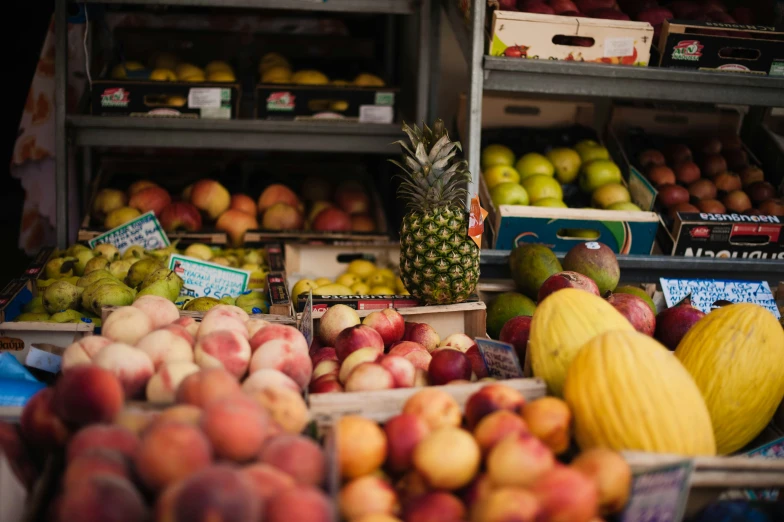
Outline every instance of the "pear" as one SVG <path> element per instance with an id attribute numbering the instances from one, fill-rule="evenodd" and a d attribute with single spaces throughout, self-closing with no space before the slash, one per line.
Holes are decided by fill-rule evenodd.
<path id="1" fill-rule="evenodd" d="M 182 310 L 189 302 L 195 299 L 194 297 L 190 296 L 178 296 L 178 297 L 174 302 L 177 307 Z"/>
<path id="2" fill-rule="evenodd" d="M 96 256 L 91 259 L 87 262 L 85 267 L 83 271 L 83 275 L 86 275 L 94 271 L 108 269 L 110 262 L 106 257 L 100 256 Z"/>
<path id="3" fill-rule="evenodd" d="M 244 255 L 243 260 L 243 264 L 252 264 L 259 265 L 263 264 L 266 260 L 264 253 L 262 251 L 253 249 L 249 249 Z"/>
<path id="4" fill-rule="evenodd" d="M 211 248 L 205 244 L 201 243 L 194 243 L 187 247 L 184 252 L 184 255 L 195 258 L 203 260 L 211 260 L 215 254 Z"/>
<path id="5" fill-rule="evenodd" d="M 199 297 L 190 301 L 184 306 L 183 310 L 196 311 L 207 311 L 217 305 L 221 304 L 219 300 L 212 297 Z"/>
<path id="6" fill-rule="evenodd" d="M 268 313 L 269 305 L 267 301 L 266 301 L 262 292 L 257 292 L 249 290 L 236 298 L 236 305 L 250 314 L 255 313 Z"/>
<path id="7" fill-rule="evenodd" d="M 43 304 L 46 310 L 50 313 L 54 313 L 69 309 L 74 309 L 78 307 L 80 301 L 80 297 L 84 289 L 65 281 L 58 281 L 47 287 L 43 294 Z"/>
<path id="8" fill-rule="evenodd" d="M 69 247 L 65 252 L 65 256 L 72 257 L 78 257 L 79 252 L 90 251 L 90 248 L 80 243 L 75 243 Z"/>
<path id="9" fill-rule="evenodd" d="M 75 256 L 76 261 L 74 265 L 74 274 L 78 276 L 82 276 L 85 272 L 86 266 L 92 259 L 96 257 L 93 251 L 90 250 L 85 247 L 84 250 L 78 251 Z"/>
<path id="10" fill-rule="evenodd" d="M 50 322 L 61 323 L 82 323 L 82 314 L 76 310 L 70 309 L 64 311 L 52 314 L 49 320 Z"/>
<path id="11" fill-rule="evenodd" d="M 124 280 L 126 278 L 129 271 L 134 262 L 133 260 L 126 259 L 122 259 L 111 262 L 108 268 L 109 272 L 115 277 L 120 280 Z"/>
<path id="12" fill-rule="evenodd" d="M 219 256 L 211 259 L 210 262 L 224 266 L 231 266 L 231 263 L 228 257 L 223 256 Z"/>
<path id="13" fill-rule="evenodd" d="M 139 287 L 147 276 L 151 273 L 160 268 L 163 268 L 163 264 L 160 260 L 150 257 L 146 257 L 135 262 L 130 268 L 125 281 L 127 285 L 133 288 Z"/>
<path id="14" fill-rule="evenodd" d="M 235 305 L 235 298 L 229 295 L 226 295 L 219 299 L 220 303 L 223 304 L 231 305 Z"/>
<path id="15" fill-rule="evenodd" d="M 29 302 L 23 306 L 22 311 L 26 313 L 46 313 L 46 310 L 43 304 L 43 297 L 40 295 L 35 297 Z"/>
<path id="16" fill-rule="evenodd" d="M 168 247 L 156 249 L 149 252 L 150 256 L 163 260 L 169 259 L 170 254 L 177 253 L 176 243 L 168 246 Z"/>
<path id="17" fill-rule="evenodd" d="M 146 295 L 157 295 L 174 302 L 178 297 L 183 285 L 183 281 L 174 271 L 164 268 L 155 271 L 147 276 L 142 284 L 142 289 L 138 294 L 139 297 Z"/>
<path id="18" fill-rule="evenodd" d="M 76 281 L 76 286 L 84 288 L 97 281 L 104 279 L 116 279 L 108 270 L 104 269 L 100 269 L 91 272 L 83 276 Z"/>
<path id="19" fill-rule="evenodd" d="M 62 281 L 66 281 L 72 284 L 77 285 L 75 284 L 79 281 L 80 277 L 75 275 L 70 277 L 61 279 Z"/>
<path id="20" fill-rule="evenodd" d="M 53 279 L 40 279 L 36 282 L 36 286 L 39 291 L 39 292 L 54 283 L 58 281 L 60 279 L 56 279 L 52 278 Z"/>
<path id="21" fill-rule="evenodd" d="M 93 295 L 103 286 L 125 286 L 123 283 L 112 277 L 104 278 L 92 282 L 84 288 L 81 298 L 82 309 L 89 310 L 92 308 Z"/>
<path id="22" fill-rule="evenodd" d="M 90 309 L 97 315 L 100 315 L 103 307 L 108 306 L 127 306 L 132 304 L 136 296 L 136 292 L 132 289 L 122 284 L 106 284 L 99 287 L 93 292 Z"/>
<path id="23" fill-rule="evenodd" d="M 44 272 L 47 279 L 58 279 L 66 277 L 70 277 L 74 274 L 73 270 L 76 260 L 75 258 L 69 257 L 63 257 L 51 259 L 46 263 Z"/>
<path id="24" fill-rule="evenodd" d="M 115 260 L 120 259 L 120 254 L 118 249 L 114 245 L 107 243 L 103 243 L 96 246 L 93 250 L 94 253 L 101 256 L 105 258 L 110 262 Z"/>
<path id="25" fill-rule="evenodd" d="M 149 257 L 142 246 L 137 245 L 133 245 L 126 250 L 123 255 L 121 259 L 138 260 L 143 259 Z"/>
<path id="26" fill-rule="evenodd" d="M 29 312 L 21 314 L 14 319 L 15 322 L 45 322 L 49 320 L 50 316 L 48 313 L 42 312 Z"/>

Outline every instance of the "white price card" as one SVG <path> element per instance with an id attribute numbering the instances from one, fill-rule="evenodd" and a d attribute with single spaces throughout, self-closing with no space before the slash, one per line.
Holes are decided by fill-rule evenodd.
<path id="1" fill-rule="evenodd" d="M 757 304 L 771 311 L 779 319 L 780 315 L 776 302 L 769 285 L 766 281 L 745 281 L 706 279 L 684 279 L 660 278 L 661 287 L 668 307 L 675 306 L 686 297 L 690 297 L 692 306 L 706 314 L 717 307 L 715 303 L 723 301 L 734 303 L 750 303 Z"/>
<path id="2" fill-rule="evenodd" d="M 30 367 L 35 368 L 56 374 L 60 371 L 62 358 L 54 353 L 31 346 L 26 358 L 25 364 Z"/>
<path id="3" fill-rule="evenodd" d="M 250 271 L 224 266 L 177 254 L 173 254 L 169 256 L 168 267 L 181 277 L 185 281 L 180 295 L 192 297 L 213 297 L 217 299 L 228 296 L 235 297 L 242 294 L 247 289 L 247 285 L 250 278 Z"/>
<path id="4" fill-rule="evenodd" d="M 217 108 L 221 107 L 221 88 L 190 88 L 188 96 L 188 108 Z"/>
<path id="5" fill-rule="evenodd" d="M 361 105 L 359 108 L 359 123 L 372 123 L 385 124 L 392 123 L 394 118 L 393 107 L 389 106 L 375 105 Z"/>
<path id="6" fill-rule="evenodd" d="M 170 245 L 169 239 L 152 211 L 150 211 L 126 223 L 108 231 L 88 241 L 90 248 L 95 248 L 98 244 L 107 243 L 114 245 L 122 254 L 132 246 L 137 245 L 141 246 L 146 250 L 152 250 L 166 247 Z"/>
<path id="7" fill-rule="evenodd" d="M 477 345 L 488 371 L 489 376 L 500 379 L 521 378 L 523 374 L 519 360 L 513 346 L 509 344 L 487 339 L 476 339 Z"/>
<path id="8" fill-rule="evenodd" d="M 675 464 L 659 467 L 634 474 L 630 498 L 624 511 L 619 518 L 619 522 L 680 522 L 683 518 L 689 493 L 691 476 L 694 466 L 693 461 L 687 460 Z"/>
<path id="9" fill-rule="evenodd" d="M 621 57 L 632 56 L 634 52 L 634 38 L 622 37 L 613 37 L 604 39 L 604 58 L 615 57 Z"/>

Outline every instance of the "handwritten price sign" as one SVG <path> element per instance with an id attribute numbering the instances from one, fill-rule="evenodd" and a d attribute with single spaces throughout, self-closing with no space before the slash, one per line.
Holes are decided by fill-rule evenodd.
<path id="1" fill-rule="evenodd" d="M 635 474 L 629 502 L 620 519 L 621 522 L 680 522 L 683 518 L 690 487 L 690 479 L 694 465 L 690 459 L 676 464 L 660 467 Z"/>
<path id="2" fill-rule="evenodd" d="M 113 245 L 122 253 L 132 246 L 137 245 L 141 246 L 146 250 L 152 250 L 166 247 L 170 245 L 169 239 L 152 211 L 150 211 L 133 220 L 96 237 L 88 242 L 90 249 L 101 243 L 108 243 Z"/>
<path id="3" fill-rule="evenodd" d="M 180 295 L 195 297 L 213 297 L 219 299 L 226 296 L 239 296 L 247 289 L 247 285 L 250 278 L 250 271 L 233 268 L 192 258 L 177 254 L 172 254 L 169 259 L 168 268 L 178 274 L 185 281 Z"/>
<path id="4" fill-rule="evenodd" d="M 487 368 L 489 376 L 500 379 L 522 378 L 523 374 L 519 360 L 513 346 L 509 344 L 487 339 L 476 339 L 479 350 Z"/>
<path id="5" fill-rule="evenodd" d="M 692 306 L 705 313 L 709 313 L 717 301 L 727 301 L 733 303 L 753 303 L 764 307 L 769 310 L 778 318 L 780 317 L 779 311 L 769 285 L 766 281 L 745 281 L 702 279 L 678 279 L 660 278 L 661 287 L 668 307 L 672 307 L 690 294 Z"/>

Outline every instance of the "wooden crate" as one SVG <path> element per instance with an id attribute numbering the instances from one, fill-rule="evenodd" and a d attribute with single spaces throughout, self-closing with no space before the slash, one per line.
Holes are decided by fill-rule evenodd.
<path id="1" fill-rule="evenodd" d="M 249 318 L 260 319 L 273 323 L 296 326 L 296 322 L 294 318 L 288 315 L 266 314 L 252 314 Z M 195 321 L 200 322 L 206 312 L 180 310 L 180 317 L 192 317 Z M 111 306 L 113 307 L 104 307 L 102 310 L 102 321 L 105 321 L 110 314 L 121 307 Z"/>
<path id="2" fill-rule="evenodd" d="M 299 280 L 303 278 L 312 278 L 325 277 L 333 279 L 345 272 L 348 265 L 354 259 L 366 259 L 382 267 L 397 270 L 399 265 L 400 249 L 399 243 L 388 243 L 382 244 L 324 245 L 291 243 L 285 245 L 285 264 L 287 280 L 290 289 Z"/>
<path id="3" fill-rule="evenodd" d="M 0 326 L 0 351 L 8 351 L 13 354 L 18 361 L 24 365 L 55 373 L 59 372 L 59 360 L 66 347 L 76 341 L 94 333 L 94 325 L 90 323 L 57 323 L 35 322 L 2 322 Z"/>
<path id="4" fill-rule="evenodd" d="M 342 393 L 310 394 L 308 398 L 312 418 L 318 425 L 323 427 L 333 425 L 341 416 L 350 415 L 359 415 L 378 422 L 383 422 L 400 413 L 405 402 L 423 388 L 400 388 L 396 389 L 364 392 Z M 504 385 L 508 386 L 522 393 L 526 400 L 531 400 L 544 396 L 546 391 L 545 383 L 540 379 L 513 379 L 502 381 Z M 438 386 L 432 386 L 444 391 L 456 399 L 462 410 L 469 397 L 480 389 L 489 384 L 488 382 L 474 382 L 476 383 Z"/>

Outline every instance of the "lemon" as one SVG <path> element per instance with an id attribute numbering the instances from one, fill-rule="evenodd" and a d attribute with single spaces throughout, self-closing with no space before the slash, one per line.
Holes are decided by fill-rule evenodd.
<path id="1" fill-rule="evenodd" d="M 394 295 L 396 294 L 395 290 L 387 286 L 374 286 L 370 288 L 369 295 Z"/>
<path id="2" fill-rule="evenodd" d="M 387 268 L 382 268 L 378 270 L 378 273 L 380 273 L 386 278 L 389 283 L 394 283 L 396 279 L 396 277 L 394 273 L 391 269 Z"/>
<path id="3" fill-rule="evenodd" d="M 369 295 L 370 287 L 366 284 L 359 281 L 350 287 L 354 295 Z"/>
<path id="4" fill-rule="evenodd" d="M 481 165 L 483 170 L 486 170 L 493 166 L 500 165 L 513 166 L 515 158 L 514 152 L 506 146 L 497 144 L 491 144 L 483 149 L 481 155 Z"/>
<path id="5" fill-rule="evenodd" d="M 261 81 L 263 83 L 291 83 L 292 71 L 288 66 L 275 66 L 262 74 Z"/>
<path id="6" fill-rule="evenodd" d="M 165 69 L 174 70 L 178 64 L 179 60 L 176 55 L 166 52 L 161 52 L 155 57 L 152 62 L 152 67 L 155 69 Z"/>
<path id="7" fill-rule="evenodd" d="M 358 282 L 358 277 L 354 274 L 348 273 L 344 273 L 338 277 L 335 281 L 338 285 L 339 284 L 350 287 Z"/>
<path id="8" fill-rule="evenodd" d="M 296 299 L 300 294 L 309 292 L 311 290 L 315 290 L 318 286 L 315 281 L 308 279 L 301 279 L 296 283 L 292 289 L 291 294 L 292 299 Z"/>
<path id="9" fill-rule="evenodd" d="M 323 285 L 333 284 L 333 281 L 330 279 L 325 277 L 321 277 L 314 280 L 317 286 L 325 286 Z"/>
<path id="10" fill-rule="evenodd" d="M 384 87 L 385 85 L 384 81 L 380 78 L 372 74 L 366 73 L 360 73 L 354 80 L 354 84 L 358 86 Z"/>
<path id="11" fill-rule="evenodd" d="M 403 292 L 407 292 L 407 290 L 401 278 L 398 276 L 395 281 L 395 285 L 396 289 L 399 294 L 403 294 Z"/>
<path id="12" fill-rule="evenodd" d="M 346 111 L 349 107 L 349 103 L 345 101 L 334 101 L 330 103 L 330 110 L 334 111 L 335 112 L 341 112 Z"/>
<path id="13" fill-rule="evenodd" d="M 207 77 L 207 81 L 214 82 L 234 82 L 236 79 L 232 71 L 215 71 L 208 74 Z"/>
<path id="14" fill-rule="evenodd" d="M 185 97 L 181 96 L 173 95 L 175 96 L 169 96 L 167 99 L 167 104 L 171 106 L 180 107 L 184 106 L 187 102 L 187 100 Z"/>
<path id="15" fill-rule="evenodd" d="M 150 74 L 149 79 L 153 81 L 176 81 L 177 77 L 175 73 L 169 69 L 159 68 L 153 70 Z"/>
<path id="16" fill-rule="evenodd" d="M 354 274 L 361 278 L 367 278 L 371 276 L 377 269 L 374 263 L 368 260 L 364 259 L 357 259 L 350 262 L 347 268 L 347 272 Z"/>
<path id="17" fill-rule="evenodd" d="M 352 290 L 346 286 L 332 283 L 327 285 L 321 286 L 314 290 L 313 291 L 313 295 L 352 295 Z"/>
<path id="18" fill-rule="evenodd" d="M 328 77 L 319 71 L 315 70 L 301 70 L 293 74 L 291 78 L 292 83 L 304 85 L 323 85 L 329 83 Z"/>
<path id="19" fill-rule="evenodd" d="M 217 72 L 228 72 L 233 76 L 234 72 L 232 67 L 227 63 L 223 61 L 218 60 L 210 62 L 206 65 L 204 70 L 207 75 L 210 75 Z"/>
<path id="20" fill-rule="evenodd" d="M 391 283 L 380 270 L 375 272 L 368 278 L 367 283 L 370 287 L 381 286 L 386 286 Z"/>
<path id="21" fill-rule="evenodd" d="M 520 175 L 515 168 L 504 165 L 496 165 L 485 170 L 483 174 L 485 182 L 489 189 L 491 189 L 502 183 L 520 183 Z"/>
<path id="22" fill-rule="evenodd" d="M 180 78 L 181 81 L 190 82 L 204 82 L 206 79 L 205 75 L 201 72 L 191 74 Z"/>
<path id="23" fill-rule="evenodd" d="M 330 81 L 332 82 L 330 83 L 335 86 L 346 86 L 350 85 L 350 82 L 344 80 L 338 79 Z"/>
<path id="24" fill-rule="evenodd" d="M 136 71 L 143 70 L 144 66 L 138 62 L 129 61 L 121 64 L 116 65 L 112 70 L 111 77 L 114 79 L 127 79 L 127 71 Z"/>
<path id="25" fill-rule="evenodd" d="M 203 70 L 196 66 L 192 64 L 187 63 L 183 63 L 178 65 L 175 69 L 175 73 L 179 80 L 184 80 L 188 77 L 196 75 L 200 75 L 204 76 Z"/>
<path id="26" fill-rule="evenodd" d="M 259 72 L 262 76 L 271 69 L 275 67 L 282 66 L 286 68 L 290 69 L 290 63 L 281 55 L 277 53 L 271 52 L 265 54 L 261 59 L 259 65 Z"/>

